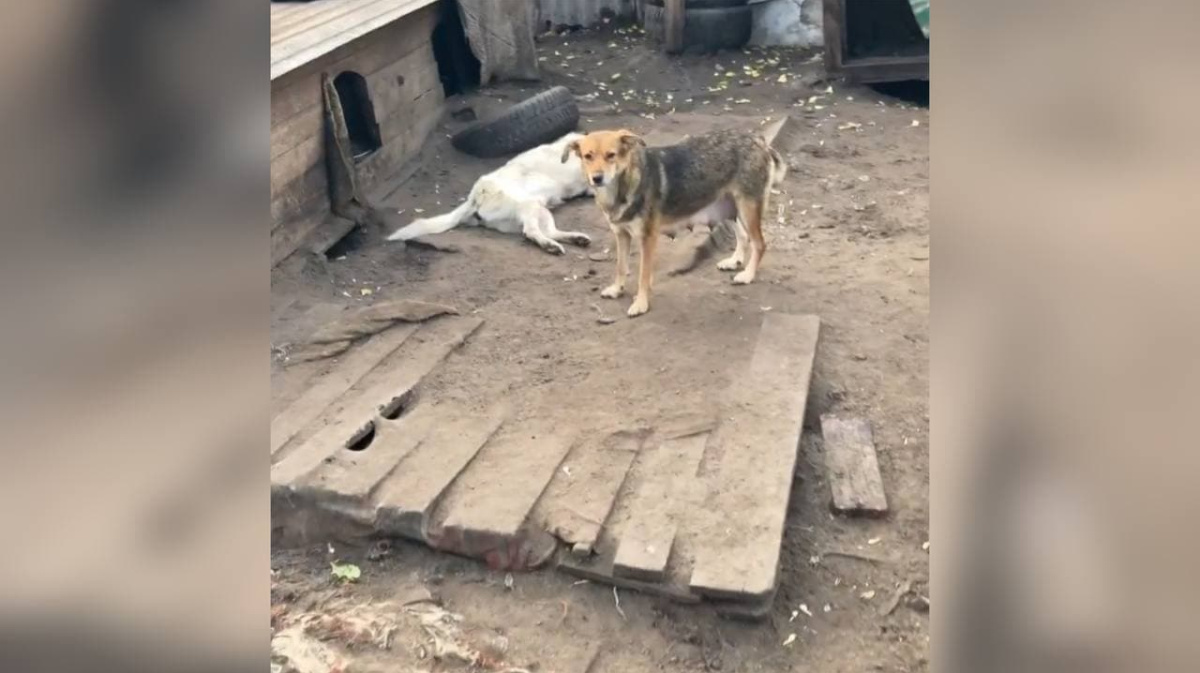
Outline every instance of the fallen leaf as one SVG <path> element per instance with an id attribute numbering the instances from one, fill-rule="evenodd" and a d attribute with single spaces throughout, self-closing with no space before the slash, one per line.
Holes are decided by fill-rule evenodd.
<path id="1" fill-rule="evenodd" d="M 785 83 L 789 80 L 788 79 L 786 74 L 780 74 L 776 81 L 779 83 Z"/>
<path id="2" fill-rule="evenodd" d="M 868 545 L 873 545 L 878 544 L 881 540 L 881 538 L 877 537 L 876 538 L 872 538 L 867 541 Z"/>
<path id="3" fill-rule="evenodd" d="M 620 79 L 622 75 L 621 73 L 615 73 L 609 78 L 614 81 Z"/>
<path id="4" fill-rule="evenodd" d="M 783 644 L 784 647 L 790 647 L 795 641 L 797 637 L 795 633 L 790 633 L 784 641 Z"/>
<path id="5" fill-rule="evenodd" d="M 352 582 L 358 580 L 361 576 L 361 571 L 359 567 L 353 564 L 340 564 L 336 562 L 331 562 L 331 575 L 335 578 L 344 582 Z"/>

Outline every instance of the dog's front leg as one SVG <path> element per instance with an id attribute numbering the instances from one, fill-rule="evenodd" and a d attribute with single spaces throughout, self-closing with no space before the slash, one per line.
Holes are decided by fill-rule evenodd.
<path id="1" fill-rule="evenodd" d="M 628 270 L 628 260 L 631 241 L 631 235 L 626 229 L 609 224 L 615 239 L 616 257 L 614 282 L 600 293 L 602 297 L 612 299 L 618 298 L 623 294 Z"/>
<path id="2" fill-rule="evenodd" d="M 628 317 L 635 317 L 646 313 L 649 309 L 650 294 L 653 280 L 655 256 L 658 238 L 658 227 L 650 222 L 646 222 L 643 227 L 640 245 L 640 254 L 638 290 L 633 302 L 627 312 Z"/>

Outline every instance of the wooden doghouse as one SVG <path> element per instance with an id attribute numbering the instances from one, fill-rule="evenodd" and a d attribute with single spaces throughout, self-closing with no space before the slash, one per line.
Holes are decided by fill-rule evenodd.
<path id="1" fill-rule="evenodd" d="M 827 71 L 844 75 L 850 80 L 862 83 L 875 83 L 929 79 L 929 45 L 928 28 L 929 0 L 823 0 L 824 39 Z"/>
<path id="2" fill-rule="evenodd" d="M 331 219 L 328 180 L 325 158 L 322 75 L 331 78 L 340 100 L 359 188 L 369 193 L 415 156 L 440 119 L 446 94 L 453 94 L 455 59 L 439 58 L 468 48 L 453 4 L 429 0 L 315 0 L 308 2 L 271 2 L 271 241 L 273 265 L 288 256 Z"/>

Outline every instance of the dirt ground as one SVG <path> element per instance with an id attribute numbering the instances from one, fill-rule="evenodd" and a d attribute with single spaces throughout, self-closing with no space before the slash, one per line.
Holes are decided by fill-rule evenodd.
<path id="1" fill-rule="evenodd" d="M 852 520 L 830 515 L 819 431 L 806 430 L 785 535 L 779 596 L 769 620 L 754 625 L 721 619 L 707 609 L 621 591 L 619 609 L 612 588 L 581 582 L 550 570 L 507 578 L 479 564 L 397 541 L 388 552 L 340 543 L 273 552 L 273 613 L 281 618 L 315 606 L 389 600 L 424 586 L 476 633 L 503 639 L 505 664 L 540 671 L 582 671 L 595 654 L 594 672 L 702 671 L 923 671 L 928 669 L 928 525 L 929 109 L 872 89 L 825 81 L 819 56 L 803 50 L 756 50 L 667 58 L 634 29 L 608 27 L 540 38 L 546 81 L 533 86 L 506 85 L 448 102 L 451 113 L 470 106 L 481 116 L 550 85 L 565 84 L 580 98 L 584 129 L 622 127 L 641 132 L 695 133 L 725 125 L 754 126 L 790 113 L 804 137 L 766 223 L 767 252 L 756 284 L 734 287 L 712 258 L 687 275 L 657 277 L 651 313 L 631 321 L 623 315 L 630 298 L 608 302 L 597 294 L 610 279 L 609 236 L 600 214 L 586 198 L 556 210 L 559 228 L 585 231 L 595 243 L 552 257 L 525 240 L 470 227 L 441 236 L 457 253 L 383 243 L 376 231 L 351 240 L 324 265 L 298 258 L 273 273 L 273 348 L 305 332 L 339 306 L 401 297 L 443 302 L 485 319 L 484 327 L 445 363 L 422 394 L 482 407 L 503 395 L 517 405 L 518 413 L 616 429 L 667 411 L 717 407 L 730 378 L 723 361 L 733 353 L 749 354 L 762 312 L 816 313 L 823 323 L 808 416 L 828 411 L 865 417 L 873 426 L 892 514 L 883 520 Z M 440 135 L 426 144 L 415 172 L 392 190 L 384 202 L 410 217 L 450 210 L 478 176 L 503 162 L 474 160 L 451 149 L 446 137 L 466 124 L 448 114 Z M 428 633 L 415 622 L 402 622 L 388 652 L 361 645 L 352 655 L 361 670 L 452 670 L 448 663 L 431 664 Z M 363 571 L 359 582 L 335 587 L 328 568 L 332 559 L 357 563 Z M 303 377 L 285 376 L 274 362 L 275 409 L 293 398 Z"/>

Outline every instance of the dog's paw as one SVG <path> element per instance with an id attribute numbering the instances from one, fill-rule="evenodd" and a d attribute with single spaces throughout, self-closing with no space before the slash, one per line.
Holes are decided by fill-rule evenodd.
<path id="1" fill-rule="evenodd" d="M 564 247 L 556 242 L 548 241 L 541 244 L 542 249 L 548 253 L 555 255 L 564 255 L 566 251 Z"/>
<path id="2" fill-rule="evenodd" d="M 724 271 L 731 271 L 736 270 L 742 266 L 742 261 L 734 257 L 730 257 L 720 260 L 717 264 L 717 269 Z"/>
<path id="3" fill-rule="evenodd" d="M 605 288 L 600 293 L 600 297 L 608 299 L 615 299 L 620 297 L 623 293 L 624 288 L 617 284 L 613 284 Z"/>
<path id="4" fill-rule="evenodd" d="M 573 234 L 568 240 L 573 244 L 580 247 L 588 247 L 591 245 L 592 241 L 590 237 L 584 234 Z"/>
<path id="5" fill-rule="evenodd" d="M 754 281 L 755 275 L 747 270 L 743 270 L 735 275 L 732 280 L 732 284 L 739 285 L 748 284 Z"/>
<path id="6" fill-rule="evenodd" d="M 649 302 L 647 298 L 643 297 L 637 297 L 628 309 L 627 313 L 628 317 L 632 318 L 646 313 L 649 309 Z"/>

